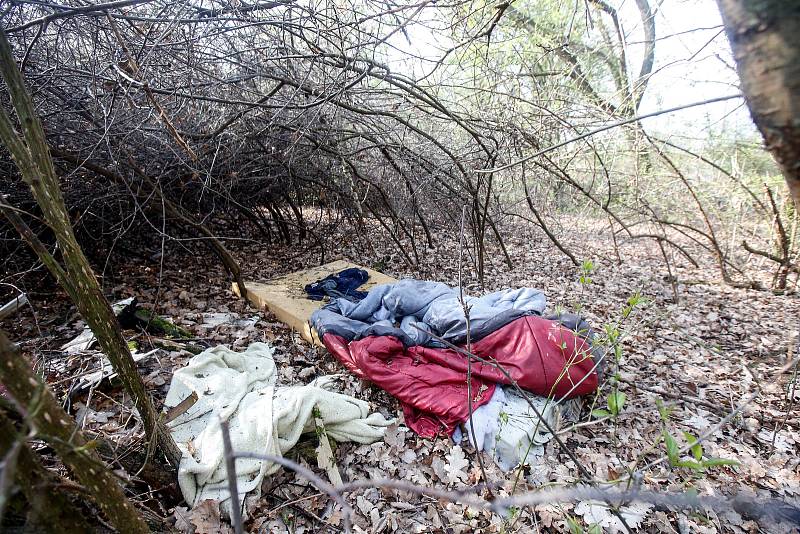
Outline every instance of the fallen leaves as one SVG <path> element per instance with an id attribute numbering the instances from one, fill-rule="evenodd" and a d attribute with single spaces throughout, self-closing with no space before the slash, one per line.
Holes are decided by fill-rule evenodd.
<path id="1" fill-rule="evenodd" d="M 628 532 L 625 524 L 634 529 L 638 528 L 644 520 L 648 512 L 653 508 L 652 504 L 635 501 L 634 502 L 620 508 L 618 512 L 624 522 L 618 516 L 614 514 L 606 503 L 595 501 L 579 501 L 573 510 L 576 515 L 582 516 L 587 525 L 598 525 L 611 534 L 616 534 L 620 532 Z"/>
<path id="2" fill-rule="evenodd" d="M 173 514 L 176 529 L 186 534 L 232 534 L 233 530 L 227 522 L 222 520 L 218 501 L 208 499 L 201 502 L 191 510 L 183 507 L 176 507 Z"/>
<path id="3" fill-rule="evenodd" d="M 577 285 L 577 274 L 530 226 L 506 227 L 508 251 L 516 265 L 512 271 L 502 265 L 502 251 L 488 249 L 486 287 L 481 289 L 472 271 L 464 271 L 465 286 L 472 295 L 508 287 L 533 286 L 546 290 L 549 310 L 581 308 L 597 328 L 617 318 L 632 293 L 640 289 L 652 304 L 636 312 L 625 327 L 619 374 L 625 381 L 673 394 L 662 399 L 670 409 L 674 435 L 701 435 L 714 427 L 738 400 L 760 388 L 761 393 L 742 414 L 703 443 L 708 456 L 739 460 L 740 466 L 706 470 L 699 482 L 691 470 L 660 465 L 646 474 L 644 486 L 654 490 L 694 487 L 702 494 L 724 495 L 749 490 L 758 498 L 800 499 L 800 461 L 796 452 L 800 440 L 797 389 L 789 388 L 793 369 L 785 369 L 798 355 L 788 350 L 795 341 L 800 298 L 728 288 L 717 284 L 678 284 L 680 302 L 672 302 L 672 286 L 659 275 L 664 269 L 659 250 L 642 242 L 624 244 L 622 266 L 601 259 L 614 256 L 613 243 L 596 233 L 576 231 L 572 238 L 598 257 L 591 285 Z M 117 298 L 133 294 L 195 335 L 198 343 L 245 346 L 255 341 L 268 341 L 274 346 L 281 384 L 303 383 L 313 376 L 342 372 L 342 366 L 322 349 L 310 347 L 268 314 L 258 312 L 230 294 L 226 275 L 212 262 L 198 262 L 195 256 L 166 255 L 162 281 L 155 272 L 132 268 L 119 274 L 126 282 L 116 288 Z M 609 532 L 621 530 L 618 521 L 601 502 L 549 503 L 518 510 L 514 518 L 474 512 L 463 506 L 399 492 L 367 490 L 350 493 L 348 502 L 356 509 L 355 523 L 362 532 L 504 532 L 569 531 L 567 518 L 575 518 L 586 532 L 591 524 L 600 524 Z M 660 395 L 620 383 L 610 405 L 612 387 L 607 383 L 593 408 L 616 410 L 617 419 L 593 422 L 584 408 L 581 426 L 561 436 L 581 463 L 600 480 L 627 477 L 630 466 L 647 464 L 665 454 L 661 420 L 654 402 Z M 332 452 L 344 480 L 394 478 L 433 488 L 462 488 L 478 480 L 479 467 L 465 451 L 445 437 L 421 439 L 401 424 L 388 428 L 383 442 L 370 445 L 337 444 Z M 309 483 L 288 472 L 275 473 L 246 527 L 254 532 L 317 531 L 342 528 L 342 511 Z M 370 266 L 380 260 L 388 274 L 438 280 L 452 284 L 458 279 L 458 235 L 439 232 L 434 248 L 421 255 L 420 266 L 408 268 L 391 243 L 372 229 L 372 251 L 355 243 L 348 249 L 340 229 L 329 234 L 332 250 Z M 507 494 L 572 484 L 579 480 L 579 467 L 551 441 L 542 458 L 520 472 L 503 473 L 487 464 L 487 481 L 499 483 Z M 734 512 L 721 514 L 711 522 L 634 503 L 623 509 L 623 516 L 636 531 L 754 532 L 758 525 Z M 106 389 L 103 395 L 78 399 L 73 406 L 92 430 L 106 432 L 122 444 L 137 443 L 142 431 L 131 412 Z M 293 248 L 277 251 L 255 247 L 238 252 L 247 256 L 245 279 L 267 279 L 319 261 L 316 252 Z M 158 400 L 174 369 L 190 355 L 180 346 L 160 350 L 142 363 L 142 371 Z M 214 503 L 207 502 L 194 509 L 174 508 L 175 529 L 185 532 L 230 532 Z M 396 401 L 380 390 L 347 374 L 341 382 L 342 392 L 362 398 L 389 415 L 402 414 Z M 54 351 L 83 331 L 82 323 L 76 321 L 52 327 Z M 714 278 L 711 266 L 674 265 L 678 280 Z M 30 318 L 26 337 L 37 339 L 39 327 Z M 74 373 L 92 371 L 91 367 L 69 368 Z M 719 410 L 691 401 L 699 398 Z"/>
<path id="4" fill-rule="evenodd" d="M 449 483 L 464 482 L 468 482 L 469 476 L 467 469 L 470 463 L 466 458 L 463 450 L 459 445 L 455 445 L 446 456 L 447 462 L 444 466 L 444 469 L 446 473 L 446 478 Z"/>

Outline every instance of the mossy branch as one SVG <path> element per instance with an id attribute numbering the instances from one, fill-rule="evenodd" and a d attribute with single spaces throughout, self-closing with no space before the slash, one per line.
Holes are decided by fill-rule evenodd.
<path id="1" fill-rule="evenodd" d="M 91 329 L 134 402 L 143 422 L 150 441 L 155 443 L 174 466 L 179 462 L 180 452 L 166 427 L 160 421 L 133 359 L 118 322 L 110 305 L 103 295 L 99 284 L 75 237 L 68 215 L 41 124 L 14 58 L 4 30 L 0 27 L 0 73 L 5 81 L 22 130 L 22 138 L 17 134 L 8 115 L 0 107 L 0 139 L 6 145 L 22 174 L 22 178 L 29 186 L 47 224 L 54 234 L 63 257 L 63 266 L 56 262 L 30 231 L 20 224 L 20 218 L 9 217 L 22 235 L 66 291 Z M 4 207 L 3 211 L 7 217 L 12 210 Z"/>
<path id="2" fill-rule="evenodd" d="M 59 405 L 51 392 L 33 372 L 29 364 L 19 353 L 1 330 L 0 332 L 0 380 L 19 405 L 26 408 L 25 416 L 35 436 L 46 441 L 56 452 L 64 463 L 92 496 L 114 527 L 121 532 L 132 533 L 148 533 L 149 528 L 124 494 L 122 487 L 81 432 L 75 429 L 75 424 Z M 19 458 L 24 460 L 26 455 L 22 453 Z"/>

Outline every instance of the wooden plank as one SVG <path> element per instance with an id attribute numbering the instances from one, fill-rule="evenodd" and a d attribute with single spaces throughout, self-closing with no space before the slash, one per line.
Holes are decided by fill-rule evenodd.
<path id="1" fill-rule="evenodd" d="M 308 299 L 304 289 L 305 285 L 346 269 L 354 267 L 365 269 L 369 275 L 369 280 L 360 289 L 368 290 L 375 285 L 397 282 L 396 279 L 374 270 L 343 260 L 338 260 L 324 265 L 299 271 L 265 282 L 245 282 L 247 289 L 247 300 L 258 309 L 268 309 L 281 321 L 300 333 L 305 340 L 318 345 L 323 345 L 314 331 L 313 333 L 309 322 L 312 313 L 326 303 Z M 238 288 L 235 283 L 231 285 L 234 292 L 239 295 Z"/>

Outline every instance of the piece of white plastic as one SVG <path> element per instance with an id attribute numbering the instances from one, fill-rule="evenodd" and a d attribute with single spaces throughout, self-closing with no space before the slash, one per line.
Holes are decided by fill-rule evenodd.
<path id="1" fill-rule="evenodd" d="M 0 321 L 14 314 L 17 310 L 29 302 L 26 293 L 22 293 L 1 307 L 0 308 Z"/>

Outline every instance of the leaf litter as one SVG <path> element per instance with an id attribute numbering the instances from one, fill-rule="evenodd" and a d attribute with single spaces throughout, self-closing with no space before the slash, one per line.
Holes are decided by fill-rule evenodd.
<path id="1" fill-rule="evenodd" d="M 508 232 L 506 245 L 516 267 L 508 270 L 499 251 L 490 246 L 484 289 L 470 268 L 463 271 L 465 290 L 471 294 L 516 286 L 534 286 L 546 291 L 549 309 L 579 309 L 597 329 L 617 321 L 630 296 L 639 291 L 646 301 L 622 327 L 624 334 L 616 386 L 607 379 L 596 399 L 587 398 L 579 424 L 561 430 L 560 437 L 598 482 L 611 485 L 631 471 L 665 456 L 664 431 L 675 437 L 679 446 L 689 445 L 682 432 L 697 436 L 710 431 L 748 395 L 756 395 L 739 413 L 702 443 L 704 458 L 734 459 L 739 465 L 724 465 L 699 471 L 662 462 L 643 472 L 642 488 L 658 491 L 691 491 L 718 497 L 743 493 L 755 499 L 777 498 L 800 506 L 800 412 L 792 383 L 798 356 L 800 301 L 796 295 L 780 295 L 727 287 L 718 282 L 713 265 L 672 264 L 678 283 L 677 303 L 657 246 L 640 241 L 622 246 L 623 264 L 617 265 L 611 241 L 590 231 L 572 231 L 569 241 L 573 247 L 590 251 L 594 267 L 590 283 L 579 283 L 580 274 L 531 227 L 521 225 Z M 141 332 L 125 332 L 141 351 L 157 350 L 138 364 L 155 399 L 162 401 L 173 369 L 184 365 L 196 349 L 224 344 L 240 349 L 257 340 L 273 344 L 281 385 L 305 382 L 323 374 L 342 373 L 342 368 L 323 348 L 311 347 L 268 313 L 258 313 L 230 293 L 228 278 L 219 266 L 177 251 L 164 257 L 164 270 L 121 268 L 112 298 L 137 297 L 142 304 L 195 335 L 190 341 L 158 340 Z M 388 489 L 351 492 L 349 501 L 356 511 L 355 529 L 364 532 L 569 532 L 573 525 L 622 532 L 618 519 L 599 502 L 549 503 L 512 510 L 502 517 L 470 507 Z M 384 442 L 368 445 L 336 444 L 333 453 L 344 480 L 395 478 L 423 486 L 463 490 L 482 480 L 474 451 L 468 444 L 454 445 L 448 438 L 422 439 L 407 429 L 401 424 L 388 428 Z M 340 531 L 342 511 L 302 477 L 283 470 L 264 482 L 263 495 L 249 505 L 248 532 Z M 434 248 L 423 251 L 419 265 L 410 268 L 377 229 L 372 229 L 371 248 L 361 248 L 343 228 L 328 238 L 336 259 L 345 257 L 399 278 L 408 276 L 456 284 L 458 279 L 458 235 L 439 232 Z M 85 365 L 58 351 L 62 345 L 85 330 L 79 319 L 42 329 L 26 306 L 10 330 L 46 374 L 52 387 L 63 397 L 69 390 L 64 375 L 87 373 Z M 633 502 L 619 510 L 631 527 L 648 532 L 758 532 L 760 525 L 734 511 L 679 510 Z M 551 440 L 535 464 L 504 474 L 485 456 L 488 481 L 498 484 L 500 497 L 580 481 L 576 464 Z M 86 428 L 133 447 L 143 433 L 129 406 L 116 402 L 114 391 L 100 386 L 69 407 Z M 230 525 L 220 517 L 218 503 L 206 502 L 190 511 L 173 498 L 168 509 L 156 489 L 139 492 L 138 505 L 162 515 L 165 525 L 184 532 L 226 532 Z M 319 262 L 318 250 L 302 246 L 266 250 L 253 246 L 239 251 L 247 279 L 263 281 Z M 384 392 L 345 373 L 341 381 L 343 392 L 368 400 L 380 412 L 402 416 L 394 399 Z M 590 410 L 605 407 L 613 391 L 625 394 L 618 416 L 595 419 Z M 47 316 L 68 316 L 69 303 L 47 303 Z M 325 477 L 313 458 L 299 453 L 294 459 Z M 782 523 L 769 532 L 792 532 L 792 525 Z M 670 412 L 666 422 L 659 414 L 658 401 Z"/>

